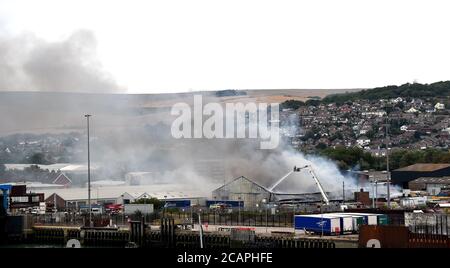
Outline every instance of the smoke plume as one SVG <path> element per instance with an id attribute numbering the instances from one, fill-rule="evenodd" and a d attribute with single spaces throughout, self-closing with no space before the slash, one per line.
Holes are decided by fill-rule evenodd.
<path id="1" fill-rule="evenodd" d="M 105 72 L 95 55 L 96 41 L 92 32 L 83 30 L 74 33 L 65 40 L 58 42 L 48 42 L 28 33 L 17 36 L 0 35 L 0 91 L 39 91 L 39 93 L 3 93 L 0 99 L 0 123 L 5 133 L 21 133 L 38 131 L 46 133 L 78 131 L 84 134 L 85 123 L 83 115 L 88 113 L 93 115 L 91 120 L 92 152 L 91 160 L 102 169 L 94 175 L 94 180 L 102 180 L 106 179 L 123 180 L 127 172 L 145 172 L 157 174 L 159 182 L 183 184 L 194 186 L 208 194 L 216 187 L 237 177 L 244 176 L 264 186 L 269 187 L 295 167 L 311 163 L 327 192 L 341 192 L 341 183 L 345 180 L 348 188 L 357 188 L 354 179 L 342 176 L 335 164 L 323 158 L 306 156 L 292 149 L 282 142 L 276 150 L 260 150 L 260 140 L 248 139 L 173 139 L 170 132 L 170 124 L 175 118 L 170 115 L 170 105 L 179 100 L 192 102 L 192 94 L 150 95 L 143 96 L 98 94 L 93 93 L 117 92 L 121 90 L 112 77 Z M 318 192 L 314 179 L 304 172 L 293 174 L 275 189 L 280 192 L 299 193 Z M 72 151 L 78 153 L 70 158 L 75 162 L 87 163 L 85 140 L 81 139 Z M 298 118 L 294 115 L 285 120 L 281 133 L 292 135 L 296 131 Z M 224 103 L 227 99 L 216 97 L 211 93 L 204 93 L 206 102 Z M 83 93 L 81 92 L 91 93 L 88 99 Z M 150 179 L 139 183 L 153 183 Z M 15 116 L 5 116 L 9 113 Z"/>
<path id="2" fill-rule="evenodd" d="M 85 30 L 80 30 L 70 35 L 67 39 L 57 42 L 48 42 L 28 33 L 16 36 L 12 36 L 4 33 L 0 35 L 0 91 L 37 91 L 60 92 L 87 92 L 92 93 L 117 92 L 121 89 L 110 75 L 104 71 L 100 63 L 96 57 L 96 40 L 94 35 L 91 31 Z"/>

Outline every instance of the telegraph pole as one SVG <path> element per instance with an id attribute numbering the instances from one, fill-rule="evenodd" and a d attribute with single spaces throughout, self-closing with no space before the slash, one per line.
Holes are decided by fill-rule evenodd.
<path id="1" fill-rule="evenodd" d="M 389 128 L 388 114 L 386 114 L 386 124 L 385 128 L 386 130 L 386 134 L 385 139 L 386 137 L 386 159 L 387 185 L 387 205 L 389 209 L 391 208 L 390 201 L 390 176 L 389 157 L 389 141 L 388 126 Z"/>
<path id="2" fill-rule="evenodd" d="M 89 219 L 89 227 L 93 227 L 92 224 L 92 213 L 91 196 L 90 171 L 90 129 L 89 120 L 91 116 L 92 115 L 86 114 L 85 116 L 87 120 L 87 142 L 88 166 L 88 199 Z"/>
<path id="3" fill-rule="evenodd" d="M 377 199 L 378 193 L 378 188 L 377 190 L 378 184 L 378 180 L 376 180 L 375 183 L 375 208 L 377 208 L 377 203 L 376 202 L 378 198 Z"/>

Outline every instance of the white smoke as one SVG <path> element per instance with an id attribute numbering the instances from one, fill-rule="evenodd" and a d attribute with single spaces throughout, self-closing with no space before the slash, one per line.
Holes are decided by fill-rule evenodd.
<path id="1" fill-rule="evenodd" d="M 67 39 L 57 42 L 48 42 L 35 36 L 35 35 L 27 33 L 15 36 L 4 33 L 0 34 L 0 91 L 38 91 L 61 92 L 87 92 L 91 93 L 108 92 L 117 92 L 122 90 L 110 75 L 104 71 L 100 62 L 96 57 L 96 40 L 94 35 L 91 31 L 85 30 L 80 30 L 70 35 Z"/>

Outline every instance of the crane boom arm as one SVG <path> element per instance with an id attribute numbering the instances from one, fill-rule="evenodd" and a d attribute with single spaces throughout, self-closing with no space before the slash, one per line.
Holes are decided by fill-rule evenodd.
<path id="1" fill-rule="evenodd" d="M 315 173 L 310 165 L 308 165 L 304 167 L 307 168 L 308 168 L 309 172 L 315 181 L 319 189 L 322 196 L 323 200 L 326 204 L 327 205 L 329 205 L 329 199 L 322 186 Z"/>
<path id="2" fill-rule="evenodd" d="M 329 199 L 322 186 L 311 166 L 310 164 L 300 167 L 294 166 L 293 170 L 288 173 L 284 176 L 268 189 L 269 192 L 273 193 L 273 190 L 283 181 L 290 175 L 294 172 L 299 172 L 303 169 L 307 169 L 314 180 L 322 196 L 323 200 L 326 204 L 327 205 L 329 205 Z"/>

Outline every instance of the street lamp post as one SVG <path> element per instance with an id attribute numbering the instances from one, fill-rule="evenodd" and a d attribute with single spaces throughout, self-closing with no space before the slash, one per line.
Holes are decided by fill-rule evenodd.
<path id="1" fill-rule="evenodd" d="M 200 212 L 198 215 L 199 226 L 200 242 L 200 248 L 204 249 L 203 248 L 203 230 L 201 218 L 201 209 L 199 210 Z"/>
<path id="2" fill-rule="evenodd" d="M 239 195 L 238 200 L 238 224 L 240 227 L 241 223 L 241 198 Z"/>
<path id="3" fill-rule="evenodd" d="M 218 213 L 217 201 L 217 197 L 215 196 L 213 197 L 214 201 L 214 211 L 213 209 L 214 215 L 214 222 L 215 224 L 216 220 Z M 209 209 L 208 213 L 212 212 L 210 210 L 212 209 L 208 208 Z"/>
<path id="4" fill-rule="evenodd" d="M 342 190 L 343 200 L 342 204 L 345 205 L 345 182 L 343 179 L 342 184 L 343 189 Z"/>
<path id="5" fill-rule="evenodd" d="M 375 182 L 370 183 L 372 184 L 372 208 L 375 208 Z"/>
<path id="6" fill-rule="evenodd" d="M 121 197 L 122 201 L 122 225 L 125 225 L 125 213 L 124 204 L 125 206 L 124 200 L 124 196 L 122 193 Z"/>
<path id="7" fill-rule="evenodd" d="M 267 205 L 268 207 L 267 201 L 268 200 L 264 198 L 263 200 L 262 198 L 262 202 L 265 206 L 266 214 L 266 234 L 268 231 L 268 212 Z"/>
<path id="8" fill-rule="evenodd" d="M 387 204 L 389 210 L 391 208 L 390 191 L 390 176 L 389 157 L 389 134 L 388 130 L 389 126 L 389 118 L 387 114 L 386 115 L 386 121 L 385 128 L 386 132 L 385 136 L 386 140 L 386 163 L 387 181 Z"/>
<path id="9" fill-rule="evenodd" d="M 87 120 L 87 146 L 88 166 L 88 199 L 89 219 L 89 226 L 92 227 L 92 214 L 91 195 L 91 188 L 90 179 L 91 181 L 90 174 L 90 126 L 89 124 L 91 115 L 87 114 L 86 113 L 85 117 Z"/>
<path id="10" fill-rule="evenodd" d="M 164 200 L 165 204 L 164 202 L 163 214 L 163 218 L 165 218 L 166 209 L 167 203 L 167 195 L 164 195 Z"/>
<path id="11" fill-rule="evenodd" d="M 190 211 L 191 223 L 191 228 L 193 229 L 194 224 L 193 219 L 193 207 L 191 203 L 190 207 Z"/>
<path id="12" fill-rule="evenodd" d="M 320 205 L 321 222 L 321 237 L 323 237 L 324 231 L 324 226 L 323 211 L 322 212 L 323 199 Z"/>
<path id="13" fill-rule="evenodd" d="M 54 193 L 53 199 L 54 209 L 55 215 L 57 211 L 57 204 L 56 206 L 57 202 L 56 193 Z"/>
<path id="14" fill-rule="evenodd" d="M 375 208 L 377 208 L 377 204 L 378 192 L 377 188 L 378 186 L 378 180 L 375 180 Z"/>

